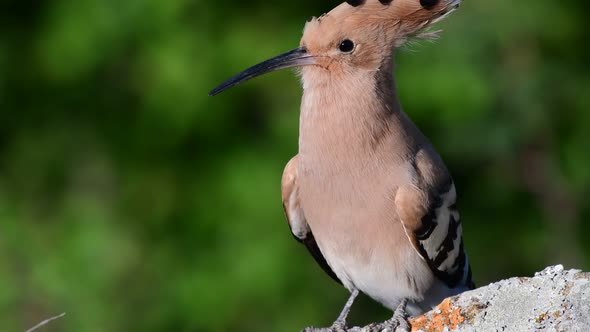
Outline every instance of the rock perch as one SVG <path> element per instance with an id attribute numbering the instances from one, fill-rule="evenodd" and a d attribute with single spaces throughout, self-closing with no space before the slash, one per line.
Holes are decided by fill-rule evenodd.
<path id="1" fill-rule="evenodd" d="M 452 331 L 466 332 L 471 331 L 549 331 L 585 332 L 590 330 L 590 273 L 579 270 L 564 270 L 562 265 L 548 267 L 532 277 L 516 277 L 496 282 L 446 299 L 434 309 L 422 315 L 409 320 L 411 331 L 435 332 Z M 362 327 L 352 327 L 346 332 L 373 332 L 382 331 L 377 323 Z M 305 332 L 325 332 L 321 329 L 306 328 Z"/>

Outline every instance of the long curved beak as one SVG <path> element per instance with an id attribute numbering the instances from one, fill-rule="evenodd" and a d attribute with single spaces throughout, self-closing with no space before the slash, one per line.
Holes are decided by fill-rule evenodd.
<path id="1" fill-rule="evenodd" d="M 279 55 L 270 59 L 253 66 L 245 70 L 233 77 L 227 80 L 211 91 L 208 95 L 213 96 L 222 92 L 232 87 L 248 80 L 272 71 L 299 66 L 315 64 L 314 57 L 308 54 L 305 47 L 300 47 Z"/>

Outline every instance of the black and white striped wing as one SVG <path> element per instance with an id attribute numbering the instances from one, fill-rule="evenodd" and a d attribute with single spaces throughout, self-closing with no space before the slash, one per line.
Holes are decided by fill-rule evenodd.
<path id="1" fill-rule="evenodd" d="M 474 288 L 468 259 L 464 249 L 462 237 L 462 228 L 459 214 L 456 207 L 456 190 L 453 182 L 450 178 L 444 184 L 426 191 L 419 191 L 411 189 L 399 193 L 400 197 L 396 199 L 400 213 L 400 218 L 408 237 L 418 252 L 425 260 L 437 278 L 451 288 L 462 286 Z"/>

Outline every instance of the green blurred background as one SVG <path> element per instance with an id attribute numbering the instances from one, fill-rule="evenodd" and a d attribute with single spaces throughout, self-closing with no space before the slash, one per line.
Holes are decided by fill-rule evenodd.
<path id="1" fill-rule="evenodd" d="M 297 152 L 299 81 L 290 71 L 270 74 L 213 98 L 206 93 L 223 80 L 250 65 L 297 46 L 306 17 L 326 12 L 338 2 L 305 0 L 276 3 L 266 1 L 140 0 L 7 0 L 0 5 L 0 331 L 22 331 L 49 316 L 65 311 L 68 315 L 46 327 L 42 331 L 179 331 L 296 331 L 308 325 L 328 325 L 336 317 L 348 293 L 329 279 L 291 236 L 283 216 L 280 198 L 280 179 L 284 165 Z M 562 263 L 568 267 L 590 269 L 589 217 L 590 159 L 590 49 L 587 42 L 589 2 L 572 0 L 555 1 L 470 1 L 439 26 L 445 30 L 440 41 L 413 44 L 398 53 L 396 75 L 404 108 L 435 144 L 456 179 L 467 248 L 478 286 L 509 276 L 528 276 L 550 264 Z M 365 298 L 353 308 L 353 324 L 385 319 L 390 313 Z"/>

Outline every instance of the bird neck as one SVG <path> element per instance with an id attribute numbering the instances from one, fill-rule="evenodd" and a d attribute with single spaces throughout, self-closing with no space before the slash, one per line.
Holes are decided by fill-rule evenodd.
<path id="1" fill-rule="evenodd" d="M 409 130 L 413 132 L 415 127 L 403 113 L 396 92 L 394 79 L 392 74 L 393 64 L 388 59 L 378 71 L 358 73 L 353 78 L 339 77 L 317 67 L 303 72 L 304 92 L 301 105 L 299 151 L 300 159 L 303 163 L 311 163 L 315 166 L 322 162 L 333 165 L 335 161 L 367 160 L 367 156 L 379 154 L 385 143 L 387 154 L 407 154 Z"/>

